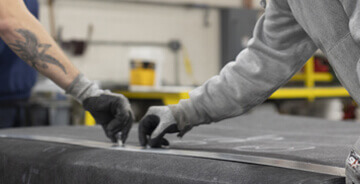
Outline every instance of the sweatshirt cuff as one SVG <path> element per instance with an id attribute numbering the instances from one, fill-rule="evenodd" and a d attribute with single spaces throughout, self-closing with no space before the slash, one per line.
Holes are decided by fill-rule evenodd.
<path id="1" fill-rule="evenodd" d="M 172 113 L 172 114 L 177 122 L 177 125 L 180 132 L 177 136 L 181 137 L 189 131 L 195 126 L 198 126 L 199 119 L 201 119 L 197 113 L 192 103 L 189 99 L 185 100 L 181 100 L 178 105 L 170 105 L 169 107 Z"/>

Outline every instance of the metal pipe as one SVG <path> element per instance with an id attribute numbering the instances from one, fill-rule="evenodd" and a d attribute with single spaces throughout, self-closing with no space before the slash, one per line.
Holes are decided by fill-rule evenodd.
<path id="1" fill-rule="evenodd" d="M 241 7 L 231 6 L 211 5 L 203 3 L 193 3 L 175 2 L 171 3 L 167 2 L 146 1 L 136 0 L 138 1 L 130 0 L 102 0 L 101 2 L 105 2 L 120 3 L 136 4 L 140 4 L 154 6 L 158 6 L 177 7 L 192 8 L 203 9 L 207 8 L 211 9 L 215 9 L 234 8 L 243 8 L 240 6 Z M 62 0 L 59 2 L 64 2 L 68 1 L 72 2 L 79 1 L 88 1 L 99 2 L 101 1 L 97 0 Z M 53 0 L 55 1 L 57 0 Z"/>
<path id="2" fill-rule="evenodd" d="M 54 11 L 54 1 L 56 0 L 48 0 L 47 2 L 49 10 L 49 16 L 50 32 L 51 36 L 56 40 L 57 37 L 56 28 L 55 16 Z"/>
<path id="3" fill-rule="evenodd" d="M 91 45 L 99 45 L 116 46 L 145 46 L 162 47 L 169 48 L 169 44 L 168 43 L 156 42 L 145 42 L 127 41 L 114 41 L 96 40 L 90 40 L 89 43 Z"/>
<path id="4" fill-rule="evenodd" d="M 177 51 L 174 52 L 174 58 L 175 56 L 174 61 L 175 61 L 174 66 L 175 83 L 175 86 L 180 86 L 180 78 L 179 71 L 180 67 L 179 63 L 180 65 L 179 56 L 179 52 Z"/>

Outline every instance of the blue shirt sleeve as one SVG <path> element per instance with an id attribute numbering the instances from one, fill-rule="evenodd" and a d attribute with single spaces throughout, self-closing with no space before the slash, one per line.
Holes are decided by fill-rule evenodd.
<path id="1" fill-rule="evenodd" d="M 27 99 L 30 95 L 32 87 L 34 86 L 37 79 L 37 72 L 25 62 L 23 61 L 0 39 L 0 99 L 0 103 L 3 101 L 16 100 Z M 25 3 L 30 12 L 37 18 L 39 14 L 39 5 L 37 0 L 24 0 Z"/>
<path id="2" fill-rule="evenodd" d="M 37 0 L 26 0 L 24 1 L 27 7 L 32 14 L 37 18 L 38 18 L 39 14 L 39 5 Z"/>

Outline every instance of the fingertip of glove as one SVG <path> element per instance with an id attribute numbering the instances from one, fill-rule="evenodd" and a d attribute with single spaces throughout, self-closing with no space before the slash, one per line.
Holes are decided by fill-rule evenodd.
<path id="1" fill-rule="evenodd" d="M 146 147 L 147 143 L 147 141 L 145 140 L 140 139 L 139 141 L 141 146 L 144 147 Z"/>
<path id="2" fill-rule="evenodd" d="M 162 148 L 164 146 L 168 146 L 170 145 L 169 141 L 164 138 L 153 138 L 155 139 L 150 139 L 149 142 L 150 147 L 155 148 Z"/>
<path id="3" fill-rule="evenodd" d="M 118 139 L 116 137 L 112 137 L 110 138 L 113 143 L 118 143 Z"/>
<path id="4" fill-rule="evenodd" d="M 147 144 L 147 139 L 145 134 L 141 129 L 139 124 L 138 133 L 138 138 L 141 146 L 146 146 Z"/>
<path id="5" fill-rule="evenodd" d="M 122 139 L 123 145 L 125 143 L 128 137 L 128 133 L 129 134 L 133 124 L 133 116 L 132 118 L 130 111 L 129 113 L 130 117 L 129 118 L 127 127 L 126 125 L 123 131 L 122 129 L 121 137 L 121 141 Z"/>
<path id="6" fill-rule="evenodd" d="M 125 144 L 127 139 L 127 136 L 122 136 L 121 139 L 122 144 Z"/>
<path id="7" fill-rule="evenodd" d="M 170 144 L 168 140 L 164 138 L 162 138 L 161 141 L 161 145 L 165 146 L 169 146 Z"/>

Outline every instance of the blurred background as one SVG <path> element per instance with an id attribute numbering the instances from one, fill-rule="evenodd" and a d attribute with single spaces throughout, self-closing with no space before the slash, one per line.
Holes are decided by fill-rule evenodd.
<path id="1" fill-rule="evenodd" d="M 74 64 L 89 78 L 95 81 L 103 88 L 123 94 L 129 98 L 138 121 L 143 115 L 149 106 L 176 104 L 179 100 L 188 98 L 188 92 L 218 73 L 227 62 L 232 61 L 241 50 L 245 48 L 258 18 L 264 13 L 259 0 L 121 0 L 39 0 L 39 20 L 63 49 Z M 266 108 L 282 114 L 317 117 L 332 120 L 360 120 L 360 112 L 357 105 L 338 81 L 326 58 L 321 52 L 317 52 L 297 74 L 283 87 L 274 93 L 265 104 Z M 64 92 L 49 80 L 39 74 L 30 98 L 15 105 L 20 117 L 16 126 L 61 125 L 94 125 L 95 123 L 90 114 L 86 113 L 79 104 L 64 94 Z"/>

